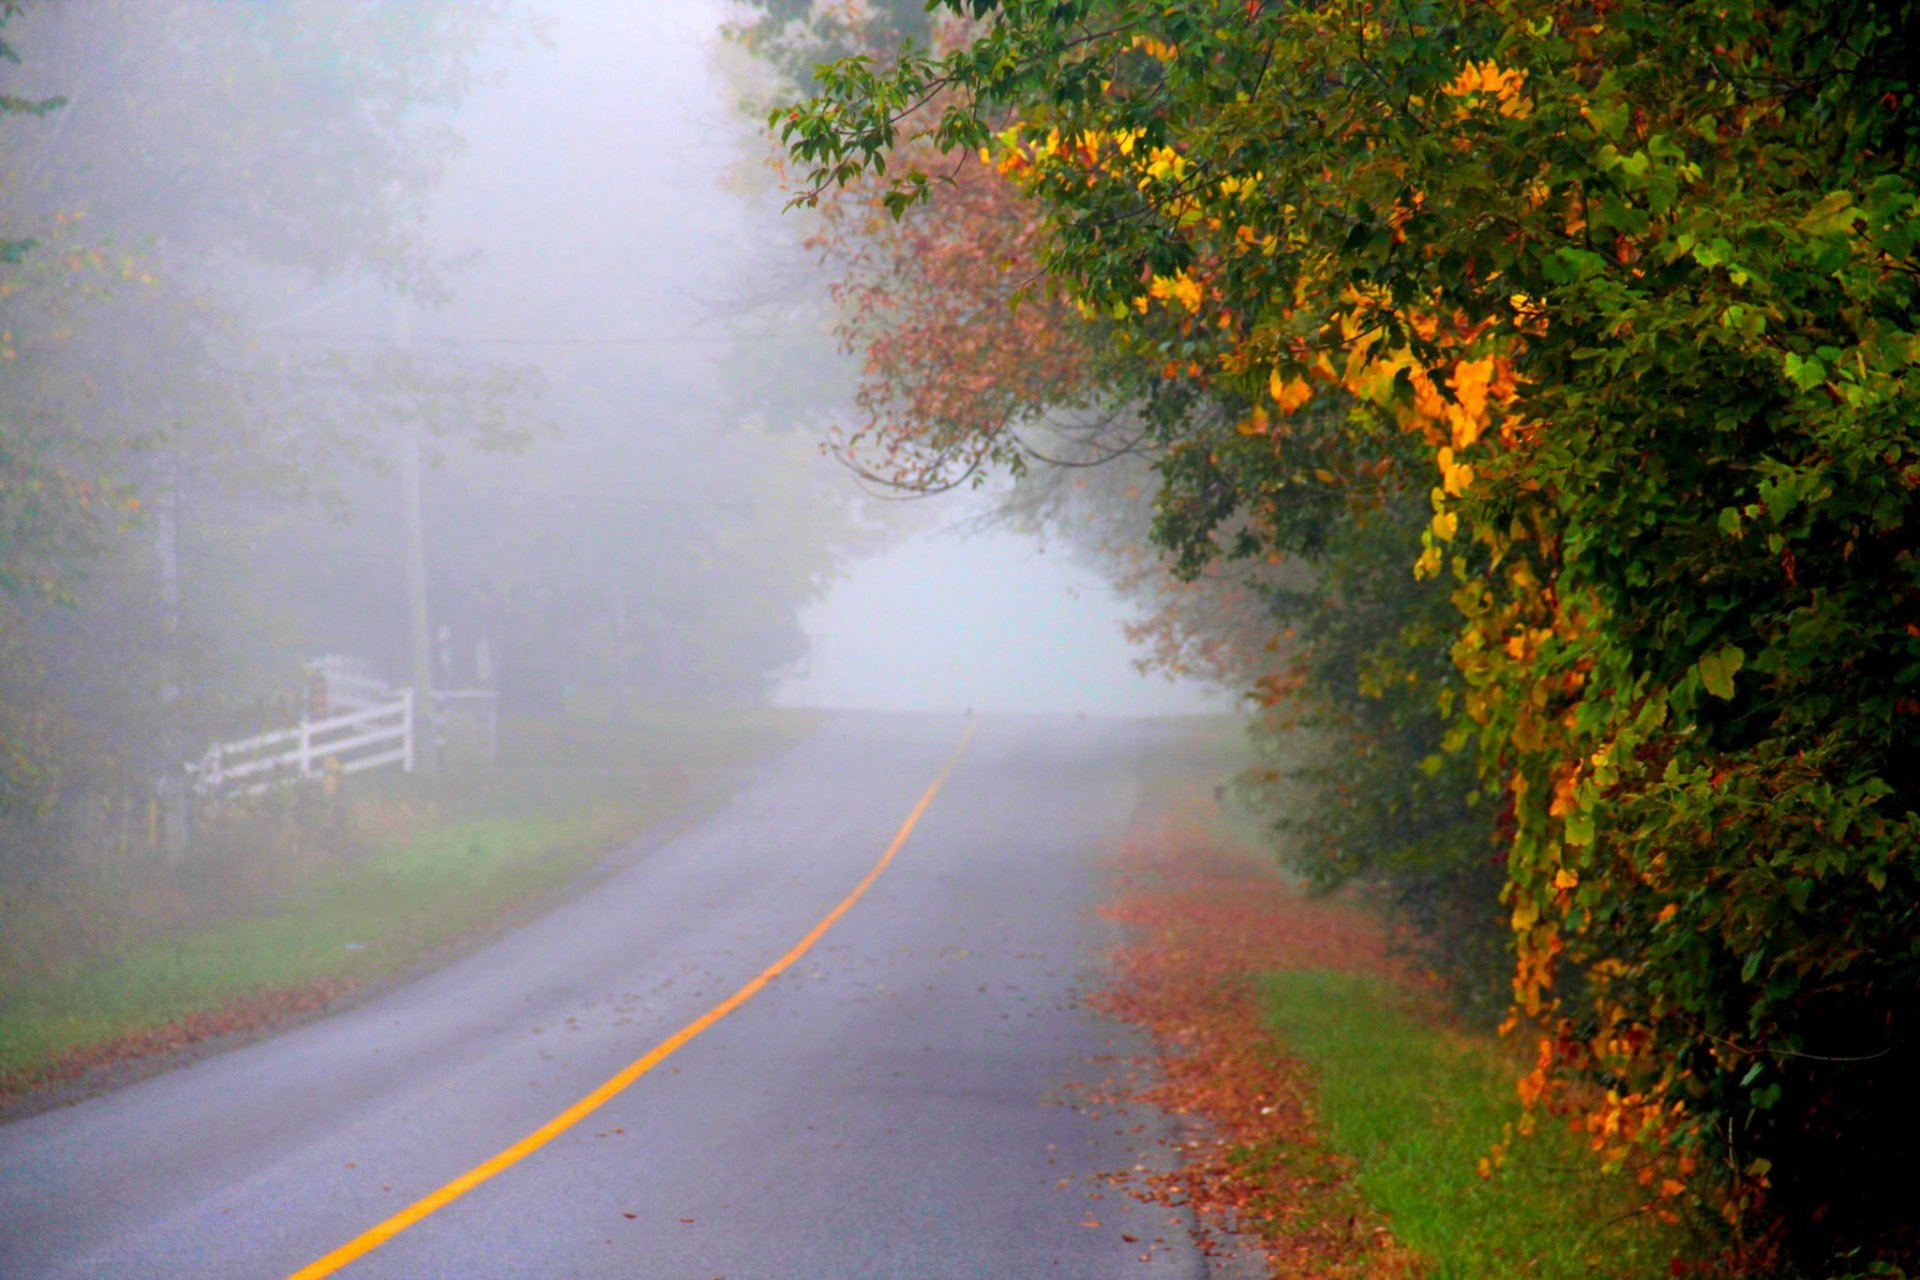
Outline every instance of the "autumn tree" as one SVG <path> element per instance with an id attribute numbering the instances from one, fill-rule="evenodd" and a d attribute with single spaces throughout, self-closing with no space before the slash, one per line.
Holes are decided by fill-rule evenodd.
<path id="1" fill-rule="evenodd" d="M 1417 5 L 1013 1 L 948 5 L 988 21 L 960 48 L 821 70 L 818 97 L 774 119 L 818 195 L 913 147 L 984 154 L 1042 212 L 1048 279 L 1133 358 L 1141 401 L 1179 444 L 1162 464 L 1161 537 L 1192 568 L 1220 554 L 1216 537 L 1309 545 L 1349 518 L 1411 493 L 1425 499 L 1412 574 L 1448 586 L 1448 670 L 1400 670 L 1449 724 L 1443 748 L 1469 753 L 1503 845 L 1517 1016 L 1540 1033 L 1528 1100 L 1574 1114 L 1604 1160 L 1635 1165 L 1656 1212 L 1719 1218 L 1743 1264 L 1832 1273 L 1915 1256 L 1908 1196 L 1877 1171 L 1900 1167 L 1920 1125 L 1908 1078 L 1920 1014 L 1913 914 L 1920 619 L 1914 383 L 1916 194 L 1911 3 L 1578 5 L 1542 0 Z M 886 205 L 901 211 L 938 190 L 938 169 L 916 164 L 889 177 Z"/>
<path id="2" fill-rule="evenodd" d="M 1367 459 L 1369 500 L 1350 505 L 1321 478 L 1352 457 L 1336 415 L 1297 437 L 1287 467 L 1232 427 L 1246 412 L 1233 389 L 1173 379 L 1115 338 L 1168 322 L 1138 307 L 1119 317 L 1075 303 L 1046 279 L 1041 206 L 1022 197 L 1015 174 L 964 151 L 946 158 L 925 140 L 906 139 L 887 158 L 892 170 L 939 174 L 931 205 L 892 204 L 883 174 L 810 193 L 816 228 L 808 241 L 839 274 L 840 335 L 861 370 L 854 425 L 832 437 L 834 450 L 867 481 L 915 495 L 981 481 L 991 469 L 1017 478 L 1000 517 L 1038 536 L 1064 540 L 1134 602 L 1142 615 L 1131 631 L 1148 669 L 1204 679 L 1249 699 L 1268 764 L 1248 779 L 1278 824 L 1295 868 L 1322 890 L 1361 881 L 1386 891 L 1386 903 L 1465 1009 L 1495 1009 L 1502 944 L 1490 821 L 1462 756 L 1438 753 L 1443 728 L 1430 683 L 1412 682 L 1413 670 L 1445 680 L 1445 587 L 1409 580 L 1398 548 L 1425 526 L 1425 491 Z M 1265 503 L 1261 520 L 1213 509 L 1292 478 L 1286 503 Z M 931 31 L 944 48 L 966 43 L 967 23 L 946 20 Z M 1334 451 L 1317 462 L 1304 446 Z"/>

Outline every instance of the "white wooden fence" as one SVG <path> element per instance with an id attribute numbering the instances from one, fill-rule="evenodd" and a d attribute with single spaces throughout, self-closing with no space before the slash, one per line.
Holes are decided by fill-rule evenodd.
<path id="1" fill-rule="evenodd" d="M 390 703 L 399 692 L 371 673 L 366 664 L 355 659 L 338 655 L 330 655 L 307 663 L 308 674 L 322 682 L 330 712 L 364 709 Z"/>
<path id="2" fill-rule="evenodd" d="M 208 798 L 223 799 L 257 794 L 304 779 L 322 777 L 331 758 L 343 775 L 396 764 L 410 773 L 414 766 L 418 720 L 413 689 L 391 690 L 371 680 L 350 691 L 338 689 L 329 680 L 328 703 L 350 709 L 318 719 L 305 716 L 297 726 L 213 746 L 199 760 L 188 765 L 194 791 Z"/>

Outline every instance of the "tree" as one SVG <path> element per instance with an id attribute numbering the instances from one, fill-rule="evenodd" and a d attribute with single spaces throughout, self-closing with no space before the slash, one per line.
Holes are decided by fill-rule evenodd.
<path id="1" fill-rule="evenodd" d="M 1723 1216 L 1754 1267 L 1775 1247 L 1809 1271 L 1846 1256 L 1911 1260 L 1917 1248 L 1904 1195 L 1862 1171 L 1897 1166 L 1920 1129 L 1904 1065 L 1920 1047 L 1913 909 L 1920 618 L 1915 389 L 1914 5 L 1685 3 L 1658 9 L 1534 0 L 1414 5 L 1017 1 L 963 7 L 995 18 L 961 49 L 822 70 L 817 98 L 774 118 L 819 194 L 909 147 L 985 149 L 1045 212 L 1049 275 L 1168 385 L 1157 402 L 1232 409 L 1226 432 L 1193 431 L 1163 467 L 1162 537 L 1203 562 L 1215 533 L 1242 519 L 1276 541 L 1324 536 L 1333 509 L 1365 510 L 1389 488 L 1430 498 L 1416 573 L 1452 585 L 1454 676 L 1432 690 L 1454 747 L 1472 750 L 1504 840 L 1518 1012 L 1542 1029 L 1542 1061 L 1528 1096 L 1580 1113 L 1605 1159 L 1637 1162 L 1655 1210 Z M 899 211 L 935 192 L 933 171 L 917 166 L 892 179 L 888 206 Z"/>
<path id="2" fill-rule="evenodd" d="M 422 5 L 399 10 L 314 4 L 236 6 L 174 1 L 6 9 L 12 88 L 0 126 L 8 173 L 4 310 L 6 386 L 0 409 L 0 571 L 12 640 L 35 658 L 0 677 L 8 723 L 75 726 L 58 750 L 27 750 L 11 728 L 1 757 L 0 816 L 36 814 L 117 788 L 145 793 L 156 772 L 176 773 L 188 736 L 215 725 L 227 700 L 251 698 L 267 678 L 247 590 L 261 570 L 217 549 L 260 536 L 264 497 L 305 501 L 326 490 L 328 466 L 372 442 L 363 425 L 376 395 L 432 404 L 464 401 L 483 422 L 523 408 L 512 379 L 414 358 L 405 369 L 318 351 L 296 356 L 261 342 L 269 296 L 312 305 L 314 290 L 374 281 L 430 298 L 444 289 L 445 265 L 418 232 L 418 216 L 455 142 L 435 108 L 453 104 L 471 83 L 470 60 L 481 36 L 509 17 L 511 5 Z M 194 667 L 223 673 L 221 681 L 187 680 Z M 12 678 L 36 667 L 47 673 L 37 684 Z"/>

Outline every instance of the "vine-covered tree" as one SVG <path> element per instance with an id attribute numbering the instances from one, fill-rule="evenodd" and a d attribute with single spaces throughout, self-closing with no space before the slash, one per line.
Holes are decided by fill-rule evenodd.
<path id="1" fill-rule="evenodd" d="M 1045 218 L 1048 277 L 1158 384 L 1139 393 L 1166 412 L 1160 535 L 1193 568 L 1246 541 L 1314 550 L 1340 522 L 1412 493 L 1424 506 L 1412 574 L 1448 585 L 1456 614 L 1445 675 L 1414 663 L 1368 676 L 1423 688 L 1453 750 L 1471 751 L 1503 845 L 1517 1015 L 1542 1032 L 1528 1099 L 1579 1115 L 1603 1159 L 1636 1163 L 1655 1211 L 1727 1222 L 1742 1266 L 1790 1261 L 1819 1273 L 1916 1256 L 1907 1181 L 1887 1178 L 1920 1134 L 1910 1068 L 1920 1045 L 1920 953 L 1915 947 L 1920 570 L 1916 388 L 1915 6 L 1905 3 L 1570 4 L 1555 0 L 1297 6 L 1232 0 L 949 3 L 982 24 L 952 51 L 845 63 L 817 72 L 818 97 L 773 118 L 819 195 L 917 149 L 985 154 Z M 910 163 L 887 180 L 890 210 L 939 194 L 939 169 Z"/>

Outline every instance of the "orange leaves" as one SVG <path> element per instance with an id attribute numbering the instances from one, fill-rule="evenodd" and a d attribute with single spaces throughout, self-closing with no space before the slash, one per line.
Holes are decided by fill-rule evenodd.
<path id="1" fill-rule="evenodd" d="M 1550 1037 L 1542 1037 L 1538 1042 L 1535 1066 L 1517 1081 L 1516 1092 L 1523 1106 L 1530 1109 L 1538 1105 L 1549 1092 L 1557 1055 L 1555 1041 Z"/>
<path id="2" fill-rule="evenodd" d="M 1145 34 L 1137 34 L 1132 37 L 1129 47 L 1140 51 L 1150 57 L 1163 63 L 1172 62 L 1178 55 L 1178 46 L 1155 38 Z"/>
<path id="3" fill-rule="evenodd" d="M 1318 1150 L 1307 1074 L 1262 1032 L 1251 972 L 1306 968 L 1386 972 L 1384 937 L 1372 917 L 1290 888 L 1271 868 L 1218 847 L 1210 834 L 1211 808 L 1197 785 L 1184 803 L 1159 805 L 1135 824 L 1112 871 L 1120 896 L 1100 911 L 1126 928 L 1126 944 L 1113 958 L 1111 985 L 1094 997 L 1095 1006 L 1151 1033 L 1160 1047 L 1157 1079 L 1144 1085 L 1128 1077 L 1120 1102 L 1141 1101 L 1204 1119 L 1208 1128 L 1177 1147 L 1183 1166 L 1170 1173 L 1117 1175 L 1112 1180 L 1143 1200 L 1192 1208 L 1204 1233 L 1230 1221 L 1255 1234 L 1269 1252 L 1274 1276 L 1416 1275 L 1416 1264 L 1383 1230 L 1355 1231 L 1349 1224 L 1364 1208 L 1326 1163 L 1308 1158 L 1258 1166 L 1236 1155 L 1255 1145 L 1280 1143 L 1301 1156 Z"/>
<path id="4" fill-rule="evenodd" d="M 1190 314 L 1198 312 L 1205 297 L 1205 289 L 1190 273 L 1183 269 L 1168 277 L 1156 275 L 1152 277 L 1149 287 L 1149 296 L 1163 302 L 1173 301 L 1182 306 Z"/>
<path id="5" fill-rule="evenodd" d="M 1277 369 L 1269 375 L 1268 387 L 1269 393 L 1283 414 L 1289 414 L 1308 402 L 1313 397 L 1313 389 L 1305 380 L 1297 376 L 1284 380 Z"/>
<path id="6" fill-rule="evenodd" d="M 870 191 L 855 186 L 823 203 L 826 218 L 816 246 L 841 264 L 846 274 L 834 292 L 843 312 L 839 332 L 844 345 L 866 357 L 856 398 L 865 423 L 833 447 L 864 474 L 911 489 L 936 488 L 995 454 L 1009 425 L 1043 406 L 1076 396 L 1086 383 L 1088 352 L 1070 306 L 1055 291 L 1027 289 L 1039 273 L 1045 229 L 1017 185 L 992 168 L 969 165 L 943 187 L 938 216 L 916 211 L 901 219 L 861 219 Z"/>
<path id="7" fill-rule="evenodd" d="M 1477 63 L 1469 61 L 1457 77 L 1442 90 L 1443 94 L 1458 101 L 1458 114 L 1463 119 L 1484 105 L 1493 105 L 1500 116 L 1522 120 L 1532 113 L 1532 99 L 1522 95 L 1527 73 L 1523 70 L 1503 69 L 1490 59 Z"/>
<path id="8" fill-rule="evenodd" d="M 1454 449 L 1444 446 L 1437 451 L 1436 460 L 1441 478 L 1441 488 L 1447 496 L 1458 497 L 1464 495 L 1474 479 L 1474 468 L 1469 464 L 1457 461 Z"/>
<path id="9" fill-rule="evenodd" d="M 1459 360 L 1447 380 L 1457 402 L 1448 408 L 1451 439 L 1456 449 L 1464 449 L 1472 445 L 1480 436 L 1487 422 L 1489 387 L 1495 370 L 1495 357 L 1488 355 L 1478 360 Z"/>
<path id="10" fill-rule="evenodd" d="M 1448 379 L 1463 414 L 1473 421 L 1485 420 L 1489 388 L 1495 372 L 1496 358 L 1491 354 L 1478 359 L 1457 361 Z M 1462 448 L 1471 440 L 1459 441 Z"/>
<path id="11" fill-rule="evenodd" d="M 1567 767 L 1556 778 L 1553 786 L 1549 812 L 1550 816 L 1561 818 L 1569 815 L 1576 807 L 1575 790 L 1579 777 L 1579 769 L 1576 765 Z"/>

